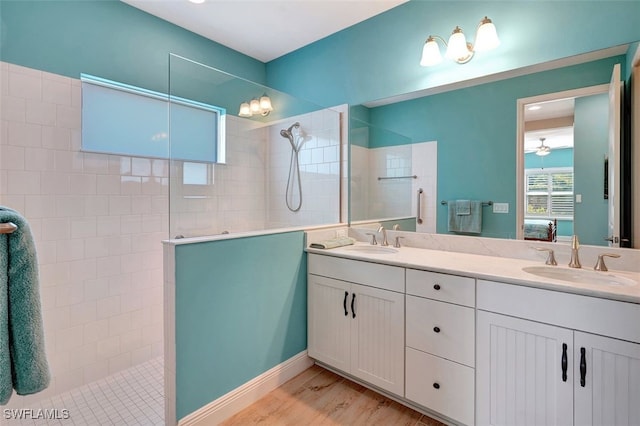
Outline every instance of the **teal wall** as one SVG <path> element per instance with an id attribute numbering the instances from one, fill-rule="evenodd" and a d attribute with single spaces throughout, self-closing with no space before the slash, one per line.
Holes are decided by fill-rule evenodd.
<path id="1" fill-rule="evenodd" d="M 0 4 L 0 60 L 15 64 L 76 78 L 85 73 L 165 93 L 167 92 L 169 53 L 175 53 L 259 83 L 266 82 L 266 66 L 261 62 L 167 22 L 117 0 L 45 1 L 22 0 L 18 1 L 2 0 Z"/>
<path id="2" fill-rule="evenodd" d="M 303 231 L 280 234 L 180 245 L 176 246 L 176 359 L 177 418 L 181 418 L 306 349 L 306 258 Z"/>
<path id="3" fill-rule="evenodd" d="M 575 220 L 574 229 L 582 244 L 597 245 L 606 245 L 603 239 L 608 233 L 608 201 L 603 198 L 604 186 L 604 158 L 608 151 L 608 93 L 575 99 L 574 134 L 575 152 L 574 156 L 575 166 L 574 185 L 576 194 L 582 194 L 582 204 L 575 203 Z"/>
<path id="4" fill-rule="evenodd" d="M 345 103 L 356 104 L 507 71 L 604 48 L 640 40 L 640 26 L 637 21 L 640 14 L 640 1 L 427 1 L 413 0 L 282 57 L 267 63 L 267 85 L 316 103 L 329 106 Z M 496 26 L 502 43 L 496 50 L 480 53 L 469 63 L 462 66 L 449 60 L 429 69 L 419 65 L 422 47 L 428 34 L 435 34 L 446 38 L 457 24 L 461 26 L 470 40 L 474 39 L 475 28 L 484 15 L 490 16 Z"/>
<path id="5" fill-rule="evenodd" d="M 375 108 L 371 108 L 369 112 L 371 123 L 408 136 L 414 142 L 438 140 L 438 200 L 461 199 L 478 199 L 510 203 L 510 214 L 494 214 L 486 207 L 483 212 L 483 237 L 515 238 L 516 221 L 515 214 L 516 186 L 515 178 L 516 140 L 516 111 L 517 99 L 548 93 L 608 83 L 614 63 L 624 63 L 625 56 L 618 56 L 588 63 L 484 84 Z M 447 233 L 446 208 L 438 204 L 437 233 Z"/>
<path id="6" fill-rule="evenodd" d="M 573 167 L 573 148 L 565 148 L 561 149 L 552 149 L 549 155 L 542 157 L 537 155 L 533 152 L 525 154 L 525 169 L 534 168 L 568 167 Z"/>

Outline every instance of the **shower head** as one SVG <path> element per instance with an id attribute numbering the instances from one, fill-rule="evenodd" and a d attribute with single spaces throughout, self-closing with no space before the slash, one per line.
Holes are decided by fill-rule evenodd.
<path id="1" fill-rule="evenodd" d="M 289 139 L 292 144 L 293 142 L 293 136 L 292 131 L 294 128 L 298 128 L 300 127 L 300 123 L 298 122 L 293 123 L 290 127 L 286 129 L 282 129 L 280 132 L 280 135 L 285 138 Z"/>
<path id="2" fill-rule="evenodd" d="M 296 129 L 300 127 L 300 123 L 298 122 L 296 122 L 290 126 L 287 130 L 289 133 L 291 132 L 293 128 L 297 128 Z"/>

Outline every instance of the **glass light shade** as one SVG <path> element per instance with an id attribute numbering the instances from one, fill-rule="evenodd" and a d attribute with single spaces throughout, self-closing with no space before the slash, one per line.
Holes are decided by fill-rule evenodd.
<path id="1" fill-rule="evenodd" d="M 551 149 L 548 146 L 542 145 L 536 149 L 536 155 L 541 156 L 545 156 L 549 154 L 550 154 Z"/>
<path id="2" fill-rule="evenodd" d="M 259 102 L 260 108 L 263 113 L 265 112 L 269 112 L 273 110 L 270 98 L 265 94 L 260 98 Z"/>
<path id="3" fill-rule="evenodd" d="M 481 22 L 480 26 L 477 31 L 474 49 L 476 51 L 487 51 L 496 48 L 500 43 L 496 30 L 495 26 L 490 19 L 485 16 L 485 17 Z"/>
<path id="4" fill-rule="evenodd" d="M 253 113 L 259 113 L 260 111 L 260 103 L 258 99 L 252 99 L 250 102 L 250 111 Z"/>
<path id="5" fill-rule="evenodd" d="M 466 39 L 461 29 L 457 26 L 453 31 L 453 32 L 449 39 L 448 44 L 447 50 L 445 56 L 450 59 L 455 60 L 464 58 L 468 57 L 470 53 L 468 49 Z"/>
<path id="6" fill-rule="evenodd" d="M 430 36 L 425 43 L 423 47 L 422 56 L 420 63 L 421 66 L 432 66 L 438 64 L 442 62 L 442 58 L 439 47 L 436 42 L 434 38 Z"/>
<path id="7" fill-rule="evenodd" d="M 245 102 L 244 102 L 240 104 L 240 107 L 238 115 L 242 117 L 251 117 L 252 115 L 249 103 Z"/>

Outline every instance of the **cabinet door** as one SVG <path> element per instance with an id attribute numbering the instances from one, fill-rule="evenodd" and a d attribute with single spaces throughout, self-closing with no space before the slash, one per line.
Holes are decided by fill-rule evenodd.
<path id="1" fill-rule="evenodd" d="M 353 307 L 352 317 L 351 360 L 351 374 L 374 385 L 398 395 L 404 396 L 404 294 L 353 284 L 352 288 L 355 299 L 350 296 L 349 305 Z"/>
<path id="2" fill-rule="evenodd" d="M 352 320 L 348 303 L 351 299 L 350 283 L 320 276 L 308 274 L 308 353 L 311 357 L 343 371 L 348 371 L 350 359 L 350 328 Z"/>
<path id="3" fill-rule="evenodd" d="M 580 426 L 587 425 L 640 425 L 640 344 L 631 343 L 619 340 L 579 332 L 575 332 L 574 374 L 575 378 L 575 424 Z"/>
<path id="4" fill-rule="evenodd" d="M 573 425 L 573 419 L 573 331 L 557 327 L 482 311 L 477 313 L 476 404 L 476 425 L 534 425 L 538 426 L 551 425 Z M 563 375 L 563 358 L 567 366 Z"/>

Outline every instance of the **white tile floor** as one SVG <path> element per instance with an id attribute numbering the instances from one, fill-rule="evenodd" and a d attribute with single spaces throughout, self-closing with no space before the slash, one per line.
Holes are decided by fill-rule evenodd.
<path id="1" fill-rule="evenodd" d="M 164 424 L 163 358 L 157 358 L 113 375 L 62 394 L 44 400 L 26 410 L 16 410 L 23 416 L 22 420 L 7 419 L 7 413 L 3 411 L 1 424 L 9 426 L 68 426 L 72 425 L 85 426 L 101 425 L 128 426 L 155 426 Z M 56 418 L 44 419 L 45 415 Z"/>

